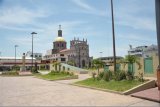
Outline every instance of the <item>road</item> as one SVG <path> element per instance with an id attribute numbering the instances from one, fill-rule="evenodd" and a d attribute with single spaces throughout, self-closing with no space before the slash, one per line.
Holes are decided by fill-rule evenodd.
<path id="1" fill-rule="evenodd" d="M 128 96 L 121 95 L 112 93 L 95 90 L 69 85 L 69 80 L 65 81 L 49 81 L 38 79 L 34 77 L 30 76 L 26 76 L 28 77 L 0 77 L 0 106 L 51 106 L 155 106 L 159 107 L 160 105 L 159 103 L 149 101 Z"/>

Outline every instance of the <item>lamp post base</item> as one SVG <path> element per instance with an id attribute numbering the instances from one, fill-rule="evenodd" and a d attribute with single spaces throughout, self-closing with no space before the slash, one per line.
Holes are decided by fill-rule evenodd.
<path id="1" fill-rule="evenodd" d="M 160 90 L 160 64 L 157 68 L 157 82 L 158 90 Z"/>

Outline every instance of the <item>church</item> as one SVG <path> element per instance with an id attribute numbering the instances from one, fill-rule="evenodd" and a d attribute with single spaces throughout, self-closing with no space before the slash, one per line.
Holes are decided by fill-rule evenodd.
<path id="1" fill-rule="evenodd" d="M 91 62 L 93 58 L 89 56 L 89 45 L 87 41 L 87 39 L 79 40 L 79 38 L 74 38 L 74 39 L 70 41 L 70 47 L 71 48 L 67 49 L 67 43 L 65 39 L 63 37 L 63 33 L 61 29 L 61 25 L 59 25 L 58 35 L 53 42 L 53 49 L 47 50 L 46 55 L 42 58 L 45 60 L 51 62 L 59 62 L 69 64 L 80 68 L 84 68 L 89 67 L 91 66 Z"/>

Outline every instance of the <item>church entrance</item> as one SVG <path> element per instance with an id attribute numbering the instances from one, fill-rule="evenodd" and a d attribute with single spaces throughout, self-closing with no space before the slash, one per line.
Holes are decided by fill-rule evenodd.
<path id="1" fill-rule="evenodd" d="M 82 68 L 86 67 L 85 66 L 85 60 L 82 60 Z"/>

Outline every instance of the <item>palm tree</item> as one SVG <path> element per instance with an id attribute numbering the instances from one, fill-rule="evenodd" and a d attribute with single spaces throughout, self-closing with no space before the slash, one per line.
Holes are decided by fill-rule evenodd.
<path id="1" fill-rule="evenodd" d="M 99 68 L 101 68 L 106 64 L 104 62 L 98 59 L 94 59 L 92 62 L 92 64 L 98 71 L 98 75 L 99 73 Z"/>

